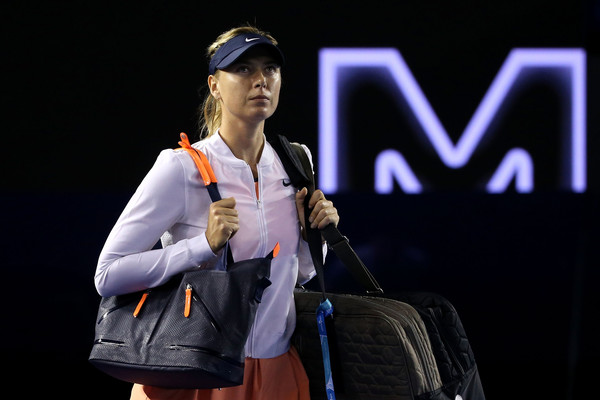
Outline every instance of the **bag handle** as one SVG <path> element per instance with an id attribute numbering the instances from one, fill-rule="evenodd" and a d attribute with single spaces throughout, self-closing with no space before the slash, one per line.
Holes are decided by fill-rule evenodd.
<path id="1" fill-rule="evenodd" d="M 383 289 L 350 245 L 347 238 L 331 223 L 322 230 L 311 228 L 308 219 L 310 212 L 308 208 L 308 202 L 316 186 L 312 166 L 304 148 L 298 143 L 291 143 L 284 135 L 280 135 L 270 143 L 280 155 L 281 160 L 293 184 L 299 189 L 307 186 L 308 192 L 305 201 L 305 211 L 307 239 L 321 288 L 325 292 L 323 273 L 323 264 L 321 242 L 321 234 L 331 248 L 349 271 L 355 280 L 363 286 L 368 294 L 377 293 L 383 293 Z"/>
<path id="2" fill-rule="evenodd" d="M 180 134 L 181 141 L 178 142 L 182 149 L 186 150 L 190 155 L 200 173 L 202 179 L 212 201 L 215 202 L 222 199 L 217 185 L 218 182 L 206 155 L 201 151 L 192 147 L 187 135 L 182 131 Z M 228 265 L 234 263 L 230 245 L 228 240 L 226 244 Z M 272 259 L 276 257 L 280 249 L 280 245 L 278 241 L 274 248 L 266 257 Z"/>
<path id="3" fill-rule="evenodd" d="M 180 146 L 190 154 L 200 173 L 202 179 L 208 191 L 212 201 L 215 202 L 221 200 L 221 196 L 218 190 L 217 181 L 216 177 L 205 154 L 202 152 L 192 147 L 186 134 L 182 132 L 180 134 L 181 141 L 178 142 Z"/>
<path id="4" fill-rule="evenodd" d="M 321 232 L 330 247 L 342 261 L 346 267 L 351 273 L 356 281 L 362 284 L 366 289 L 367 293 L 383 293 L 382 289 L 374 277 L 350 245 L 347 237 L 341 233 L 337 227 L 332 224 L 328 224 Z M 312 183 L 307 198 L 313 193 L 316 187 L 314 177 L 308 156 L 300 144 L 296 143 L 291 143 L 299 158 L 306 173 L 310 173 Z M 308 225 L 307 226 L 310 230 L 316 230 Z"/>
<path id="5" fill-rule="evenodd" d="M 182 149 L 186 150 L 191 156 L 199 171 L 202 179 L 212 201 L 215 202 L 221 200 L 221 196 L 218 190 L 217 181 L 216 177 L 205 154 L 202 152 L 192 147 L 187 136 L 183 131 L 180 134 L 181 141 L 178 142 Z M 234 261 L 229 243 L 229 239 L 226 244 L 227 258 L 228 264 L 233 264 Z"/>

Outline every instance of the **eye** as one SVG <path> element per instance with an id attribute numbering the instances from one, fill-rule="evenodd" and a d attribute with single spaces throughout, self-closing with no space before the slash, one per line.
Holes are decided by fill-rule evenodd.
<path id="1" fill-rule="evenodd" d="M 265 69 L 268 74 L 274 74 L 278 71 L 279 67 L 279 65 L 275 64 L 268 64 Z"/>

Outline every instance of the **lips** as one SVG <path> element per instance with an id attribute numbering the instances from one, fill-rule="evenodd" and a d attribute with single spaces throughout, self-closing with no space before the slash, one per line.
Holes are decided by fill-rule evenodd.
<path id="1" fill-rule="evenodd" d="M 251 97 L 250 100 L 270 100 L 268 99 L 270 98 L 265 95 L 259 95 L 257 96 Z"/>

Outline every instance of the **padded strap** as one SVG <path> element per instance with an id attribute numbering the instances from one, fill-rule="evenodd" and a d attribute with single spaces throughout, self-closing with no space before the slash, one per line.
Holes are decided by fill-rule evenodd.
<path id="1" fill-rule="evenodd" d="M 320 248 L 321 234 L 322 234 L 329 246 L 336 254 L 350 272 L 356 281 L 360 283 L 366 289 L 367 293 L 383 293 L 382 289 L 374 277 L 358 256 L 350 245 L 347 237 L 341 234 L 337 227 L 332 224 L 326 226 L 323 230 L 319 231 L 310 227 L 310 224 L 307 223 L 308 232 L 315 231 L 320 232 L 317 239 L 314 234 L 306 237 L 316 243 L 311 247 L 311 252 L 319 245 L 319 252 L 322 253 Z M 299 143 L 291 143 L 306 173 L 310 172 L 313 177 L 311 164 L 307 154 Z M 315 186 L 314 179 L 312 179 L 312 191 L 310 188 L 307 200 L 314 191 Z M 305 206 L 305 215 L 308 215 L 308 200 Z"/>

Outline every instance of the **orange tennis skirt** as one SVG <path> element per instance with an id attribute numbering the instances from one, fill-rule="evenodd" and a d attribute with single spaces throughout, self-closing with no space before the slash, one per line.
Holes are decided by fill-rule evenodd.
<path id="1" fill-rule="evenodd" d="M 291 347 L 289 351 L 278 357 L 266 359 L 245 358 L 244 385 L 218 389 L 170 389 L 134 384 L 131 394 L 131 400 L 274 400 L 310 400 L 308 380 L 307 376 L 296 349 Z"/>

